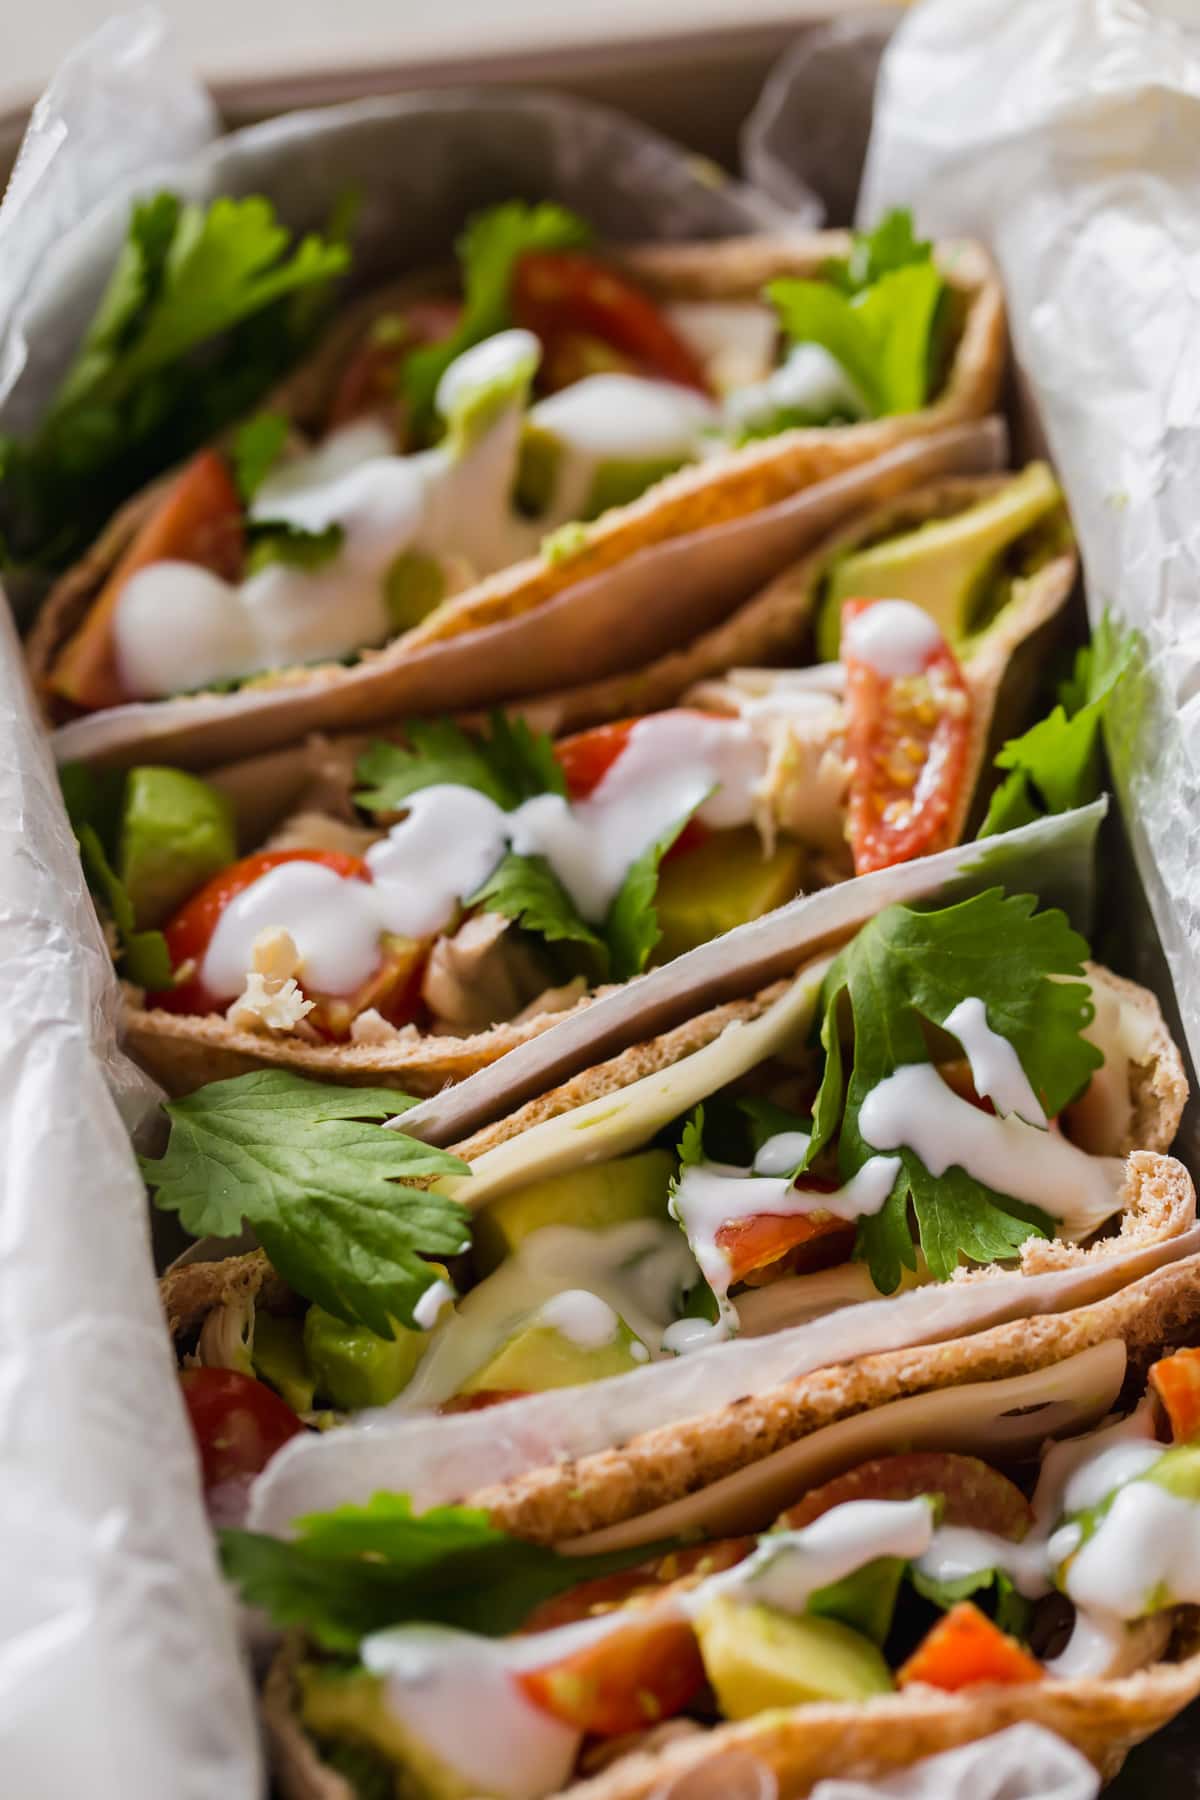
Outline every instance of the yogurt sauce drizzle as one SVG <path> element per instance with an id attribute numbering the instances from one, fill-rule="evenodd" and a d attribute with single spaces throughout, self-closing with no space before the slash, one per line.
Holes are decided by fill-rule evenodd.
<path id="1" fill-rule="evenodd" d="M 342 657 L 386 641 L 395 632 L 386 603 L 384 578 L 393 561 L 405 550 L 431 556 L 459 586 L 535 553 L 544 535 L 581 513 L 600 465 L 607 460 L 691 460 L 719 414 L 703 397 L 675 384 L 618 374 L 592 376 L 524 412 L 524 401 L 541 353 L 535 336 L 514 328 L 472 347 L 447 368 L 437 392 L 438 411 L 451 425 L 445 441 L 422 453 L 397 455 L 387 430 L 375 421 L 354 422 L 265 480 L 251 508 L 252 519 L 317 533 L 337 524 L 344 534 L 337 554 L 316 570 L 277 561 L 235 585 L 193 564 L 163 560 L 134 573 L 121 592 L 114 619 L 114 645 L 123 683 L 133 697 L 157 698 L 273 668 Z M 553 436 L 560 450 L 554 495 L 543 517 L 523 519 L 511 505 L 525 417 Z M 453 419 L 476 396 L 500 386 L 503 404 L 462 442 Z"/>
<path id="2" fill-rule="evenodd" d="M 215 996 L 233 998 L 241 991 L 259 933 L 273 926 L 288 931 L 299 949 L 304 983 L 320 993 L 352 994 L 379 968 L 383 934 L 423 939 L 449 924 L 460 904 L 480 888 L 510 848 L 521 855 L 544 855 L 585 919 L 600 926 L 631 865 L 672 825 L 694 813 L 716 831 L 749 822 L 768 753 L 750 726 L 740 721 L 670 711 L 638 721 L 623 750 L 590 797 L 574 804 L 555 794 L 537 795 L 508 813 L 475 789 L 441 783 L 411 795 L 406 816 L 365 854 L 371 881 L 350 880 L 319 864 L 295 861 L 270 870 L 236 896 L 222 912 L 203 961 L 200 978 Z"/>
<path id="3" fill-rule="evenodd" d="M 939 628 L 928 613 L 911 602 L 894 599 L 877 601 L 849 622 L 843 638 L 842 654 L 866 664 L 884 678 L 897 678 L 915 675 L 922 671 L 929 656 L 941 647 L 943 640 Z"/>

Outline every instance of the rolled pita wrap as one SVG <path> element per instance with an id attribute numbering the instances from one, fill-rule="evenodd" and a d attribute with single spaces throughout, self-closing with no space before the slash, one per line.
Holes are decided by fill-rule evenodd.
<path id="1" fill-rule="evenodd" d="M 424 1795 L 458 1792 L 526 1800 L 567 1791 L 581 1800 L 689 1800 L 729 1791 L 802 1798 L 824 1777 L 877 1777 L 1024 1719 L 1052 1728 L 1112 1778 L 1128 1752 L 1200 1694 L 1195 1543 L 1200 1529 L 1200 1284 L 1194 1256 L 1076 1311 L 1011 1324 L 949 1344 L 864 1358 L 707 1415 L 684 1434 L 663 1430 L 569 1471 L 584 1491 L 620 1492 L 603 1528 L 578 1531 L 579 1509 L 535 1504 L 541 1477 L 468 1495 L 467 1503 L 535 1566 L 546 1583 L 526 1605 L 489 1616 L 490 1579 L 477 1563 L 472 1608 L 449 1602 L 421 1560 L 422 1535 L 442 1527 L 404 1513 L 389 1494 L 336 1515 L 336 1538 L 320 1516 L 301 1522 L 295 1548 L 234 1531 L 225 1540 L 226 1565 L 246 1593 L 295 1626 L 267 1678 L 263 1710 L 283 1793 L 311 1800 L 355 1800 L 382 1774 Z M 364 1551 L 393 1583 L 352 1649 L 354 1604 L 327 1612 L 310 1581 L 371 1585 Z M 336 1659 L 328 1655 L 331 1617 L 348 1627 Z M 419 1594 L 404 1585 L 413 1565 L 423 1568 Z M 263 1583 L 260 1544 L 276 1581 Z"/>
<path id="2" fill-rule="evenodd" d="M 345 1457 L 352 1490 L 422 1449 L 429 1413 L 477 1413 L 503 1403 L 498 1435 L 484 1416 L 452 1418 L 424 1443 L 447 1479 L 481 1453 L 512 1470 L 599 1441 L 621 1442 L 640 1420 L 669 1404 L 678 1413 L 702 1411 L 723 1356 L 741 1357 L 734 1380 L 753 1379 L 749 1344 L 804 1369 L 880 1344 L 958 1335 L 1023 1311 L 1057 1310 L 1115 1287 L 1188 1247 L 1196 1200 L 1186 1172 L 1163 1154 L 1171 1146 L 1187 1092 L 1180 1060 L 1154 1000 L 1144 989 L 1069 958 L 1082 944 L 1059 915 L 995 890 L 936 912 L 893 907 L 793 980 L 713 1009 L 635 1045 L 456 1145 L 464 1173 L 433 1184 L 473 1219 L 471 1254 L 430 1276 L 429 1300 L 385 1341 L 306 1302 L 301 1277 L 282 1282 L 261 1251 L 214 1261 L 187 1260 L 163 1278 L 163 1300 L 180 1359 L 277 1380 L 279 1343 L 289 1344 L 285 1391 L 297 1412 L 385 1407 Z M 959 991 L 981 944 L 1007 940 L 1013 965 L 985 1003 Z M 284 1452 L 303 1489 L 308 1449 L 317 1483 L 337 1483 L 341 1445 L 306 1440 Z M 1047 973 L 1023 966 L 1023 949 L 1066 931 Z M 589 1408 L 552 1391 L 589 1383 Z M 907 1062 L 932 1025 L 931 1061 Z M 1019 1014 L 1039 1021 L 1037 1043 L 1022 1036 Z M 584 1503 L 568 1462 L 561 1489 Z M 893 1047 L 874 1063 L 881 1030 Z"/>
<path id="3" fill-rule="evenodd" d="M 390 612 L 338 572 L 358 541 L 357 513 L 338 518 L 336 482 L 369 462 L 396 471 L 383 424 L 352 409 L 333 449 L 303 463 L 304 450 L 343 418 L 347 384 L 386 341 L 386 326 L 428 310 L 429 293 L 446 293 L 444 275 L 410 280 L 350 308 L 311 363 L 282 388 L 271 407 L 294 427 L 297 471 L 269 476 L 250 517 L 314 544 L 340 531 L 339 543 L 253 575 L 256 617 L 276 619 L 252 648 L 231 586 L 240 558 L 204 546 L 242 533 L 237 498 L 220 454 L 210 452 L 127 503 L 85 558 L 53 589 L 29 641 L 30 667 L 59 733 L 61 754 L 128 763 L 140 743 L 195 765 L 285 741 L 305 729 L 342 728 L 394 717 L 451 683 L 465 704 L 490 704 L 528 690 L 532 658 L 543 689 L 570 681 L 579 665 L 574 636 L 561 628 L 541 643 L 497 650 L 504 631 L 571 591 L 594 606 L 596 585 L 629 561 L 678 539 L 744 519 L 906 443 L 987 413 L 997 395 L 1003 360 L 1003 306 L 995 275 L 978 245 L 938 246 L 946 352 L 928 405 L 861 419 L 862 402 L 821 400 L 827 414 L 860 422 L 797 426 L 812 398 L 724 427 L 731 447 L 696 460 L 676 444 L 687 434 L 675 415 L 688 406 L 691 435 L 720 423 L 720 410 L 678 382 L 640 381 L 605 364 L 565 395 L 609 395 L 602 420 L 586 419 L 586 436 L 615 443 L 630 401 L 593 386 L 611 380 L 654 389 L 655 415 L 632 446 L 621 441 L 595 468 L 624 473 L 567 503 L 578 484 L 562 479 L 558 505 L 544 512 L 541 551 L 538 519 L 508 518 L 508 490 L 516 479 L 521 406 L 480 408 L 502 378 L 517 393 L 527 332 L 509 332 L 468 350 L 454 370 L 473 424 L 447 441 L 472 444 L 480 479 L 467 483 L 468 452 L 422 475 L 445 485 L 450 535 L 420 528 L 435 550 L 399 551 L 388 565 Z M 661 329 L 686 345 L 701 386 L 720 389 L 719 359 L 737 346 L 768 282 L 818 282 L 830 261 L 852 250 L 845 233 L 824 233 L 805 239 L 756 239 L 632 250 L 609 258 L 612 271 L 669 321 Z M 529 416 L 538 442 L 557 444 L 563 395 L 554 394 Z M 222 528 L 199 545 L 165 526 L 174 518 L 221 513 Z M 631 594 L 629 633 L 658 655 L 672 643 L 669 627 L 655 639 Z M 608 635 L 603 673 L 629 666 L 621 635 Z M 479 521 L 496 509 L 479 482 L 505 505 L 506 530 L 485 532 Z M 221 576 L 183 577 L 173 556 L 209 562 Z M 189 620 L 186 635 L 160 626 L 182 606 Z M 479 638 L 479 652 L 455 653 L 459 640 Z M 127 577 L 137 579 L 138 600 L 120 596 Z M 599 515 L 555 532 L 581 510 Z M 651 471 L 688 463 L 657 481 Z M 551 363 L 562 333 L 544 345 Z"/>
<path id="4" fill-rule="evenodd" d="M 719 791 L 699 812 L 711 835 L 691 853 L 684 838 L 657 882 L 660 938 L 648 954 L 662 962 L 815 886 L 958 842 L 981 810 L 992 755 L 1003 740 L 1029 722 L 1037 676 L 1074 580 L 1075 565 L 1055 487 L 1043 465 L 1013 477 L 949 477 L 871 511 L 840 531 L 723 622 L 637 672 L 510 708 L 510 715 L 560 738 L 557 754 L 599 857 L 607 827 L 582 783 L 598 780 L 619 808 L 622 764 L 636 751 L 646 766 L 626 785 L 639 796 L 627 853 L 630 862 L 710 786 Z M 172 1094 L 261 1066 L 427 1094 L 484 1066 L 535 1035 L 605 982 L 604 958 L 522 928 L 505 901 L 490 909 L 486 900 L 466 911 L 451 906 L 436 930 L 380 962 L 406 978 L 385 983 L 370 969 L 357 999 L 305 1011 L 294 981 L 296 1006 L 244 1004 L 241 989 L 262 990 L 247 941 L 227 992 L 199 993 L 193 980 L 157 1002 L 130 990 L 125 1025 L 133 1051 Z M 881 849 L 871 838 L 875 770 L 849 747 L 871 700 L 851 697 L 854 662 L 811 664 L 815 629 L 837 649 L 836 581 L 890 583 L 916 596 L 929 591 L 947 637 L 957 638 L 948 613 L 969 598 L 979 608 L 990 569 L 995 587 L 959 649 L 957 765 L 945 757 L 940 726 L 917 736 L 908 775 L 925 793 L 914 828 L 902 824 Z M 233 805 L 239 850 L 379 857 L 412 834 L 411 818 L 389 830 L 385 771 L 406 753 L 385 747 L 404 735 L 394 731 L 373 745 L 369 737 L 319 738 L 213 771 L 208 782 Z M 182 922 L 167 927 L 177 966 L 205 949 Z M 694 763 L 696 793 L 684 796 L 672 775 L 663 787 L 663 761 Z M 641 717 L 634 735 L 605 736 L 605 724 Z M 551 858 L 570 880 L 572 858 L 550 844 Z M 291 916 L 282 900 L 279 915 L 260 922 L 286 930 Z M 355 809 L 356 767 L 371 806 Z M 465 841 L 438 801 L 440 828 Z M 446 762 L 430 757 L 428 781 L 438 781 Z M 274 977 L 276 988 L 297 974 L 289 966 Z M 486 720 L 466 721 L 488 743 Z M 628 958 L 606 975 L 636 972 Z"/>

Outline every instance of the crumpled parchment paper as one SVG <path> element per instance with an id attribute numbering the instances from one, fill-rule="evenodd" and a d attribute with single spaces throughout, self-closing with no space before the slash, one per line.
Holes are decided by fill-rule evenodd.
<path id="1" fill-rule="evenodd" d="M 1100 1789 L 1099 1775 L 1085 1757 L 1041 1726 L 1019 1723 L 980 1741 L 926 1759 L 899 1773 L 874 1783 L 853 1779 L 821 1781 L 813 1791 L 811 1800 L 941 1800 L 1094 1800 Z"/>
<path id="2" fill-rule="evenodd" d="M 1081 545 L 1093 622 L 1110 606 L 1144 635 L 1144 664 L 1112 721 L 1108 742 L 1126 825 L 1170 969 L 1193 1062 L 1200 1053 L 1200 467 L 1200 363 L 1196 356 L 1200 251 L 1195 145 L 1200 141 L 1200 11 L 1193 0 L 1055 0 L 1054 5 L 1013 5 L 1010 0 L 928 0 L 902 22 L 884 59 L 859 218 L 871 222 L 890 205 L 912 203 L 923 232 L 967 232 L 988 241 L 1004 275 L 1014 347 L 1067 493 Z"/>

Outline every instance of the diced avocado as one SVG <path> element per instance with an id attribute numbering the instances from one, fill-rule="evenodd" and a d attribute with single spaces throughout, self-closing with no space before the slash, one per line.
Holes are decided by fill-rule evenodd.
<path id="1" fill-rule="evenodd" d="M 761 841 L 753 827 L 719 832 L 661 868 L 654 903 L 662 935 L 652 959 L 660 965 L 792 899 L 802 889 L 806 867 L 806 849 L 794 839 L 781 840 L 770 856 L 763 857 Z"/>
<path id="2" fill-rule="evenodd" d="M 595 1231 L 643 1217 L 667 1217 L 668 1187 L 675 1170 L 674 1158 L 666 1150 L 649 1150 L 547 1178 L 504 1195 L 482 1210 L 476 1219 L 474 1240 L 475 1260 L 481 1275 L 492 1272 L 533 1232 L 549 1225 L 568 1225 Z"/>
<path id="3" fill-rule="evenodd" d="M 427 1346 L 429 1334 L 394 1324 L 395 1338 L 389 1342 L 365 1327 L 347 1324 L 313 1304 L 304 1319 L 303 1345 L 318 1393 L 338 1408 L 350 1412 L 389 1403 L 408 1384 Z"/>
<path id="4" fill-rule="evenodd" d="M 407 1800 L 463 1800 L 479 1793 L 478 1783 L 471 1783 L 443 1761 L 386 1704 L 384 1680 L 361 1669 L 350 1670 L 303 1665 L 298 1672 L 301 1695 L 300 1711 L 303 1724 L 316 1738 L 365 1745 L 381 1754 L 400 1774 L 395 1790 Z"/>
<path id="5" fill-rule="evenodd" d="M 118 872 L 132 898 L 138 930 L 157 926 L 212 875 L 235 860 L 237 850 L 233 808 L 226 796 L 193 775 L 165 767 L 141 767 L 130 770 L 124 792 L 117 858 Z"/>
<path id="6" fill-rule="evenodd" d="M 580 1385 L 624 1373 L 645 1365 L 648 1358 L 632 1332 L 620 1319 L 611 1342 L 596 1347 L 577 1344 L 558 1329 L 534 1319 L 519 1329 L 486 1364 L 464 1383 L 461 1392 L 467 1394 L 483 1391 L 534 1392 Z M 641 1348 L 641 1355 L 635 1354 L 635 1347 Z"/>
<path id="7" fill-rule="evenodd" d="M 584 521 L 593 520 L 609 509 L 630 503 L 638 498 L 656 483 L 684 466 L 680 458 L 658 458 L 654 459 L 613 459 L 599 463 L 594 470 L 593 479 L 581 515 Z"/>
<path id="8" fill-rule="evenodd" d="M 975 627 L 978 600 L 1000 555 L 1062 504 L 1062 495 L 1046 463 L 1034 462 L 990 497 L 950 517 L 934 520 L 835 561 L 829 569 L 817 627 L 817 650 L 820 661 L 837 661 L 839 653 L 842 602 L 851 598 L 890 598 L 907 600 L 922 607 L 936 621 L 950 645 L 959 644 Z"/>
<path id="9" fill-rule="evenodd" d="M 905 1564 L 901 1557 L 879 1557 L 845 1578 L 810 1595 L 807 1610 L 812 1615 L 833 1619 L 863 1634 L 878 1646 L 883 1644 L 891 1627 Z"/>
<path id="10" fill-rule="evenodd" d="M 742 1605 L 727 1597 L 717 1597 L 698 1615 L 695 1624 L 705 1670 L 725 1718 L 738 1721 L 769 1709 L 823 1701 L 856 1701 L 892 1690 L 893 1680 L 879 1649 L 865 1637 L 833 1619 L 813 1616 L 791 1617 L 762 1606 Z"/>
<path id="11" fill-rule="evenodd" d="M 517 470 L 512 497 L 513 506 L 522 516 L 535 519 L 543 516 L 548 510 L 557 485 L 563 454 L 563 442 L 553 433 L 527 419 L 523 424 L 519 448 Z"/>
<path id="12" fill-rule="evenodd" d="M 283 1317 L 260 1310 L 256 1309 L 252 1361 L 255 1373 L 277 1390 L 296 1413 L 311 1413 L 314 1403 L 314 1380 L 305 1355 L 302 1323 L 299 1318 Z"/>
<path id="13" fill-rule="evenodd" d="M 385 604 L 393 633 L 399 633 L 413 628 L 424 620 L 445 598 L 446 582 L 442 567 L 435 557 L 409 549 L 399 554 L 390 565 L 383 578 Z"/>

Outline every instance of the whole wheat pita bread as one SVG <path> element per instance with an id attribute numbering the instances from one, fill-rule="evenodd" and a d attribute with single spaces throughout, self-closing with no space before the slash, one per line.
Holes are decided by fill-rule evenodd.
<path id="1" fill-rule="evenodd" d="M 1123 1677 L 1047 1681 L 1014 1687 L 982 1687 L 951 1694 L 921 1686 L 856 1704 L 823 1703 L 771 1712 L 667 1743 L 655 1752 L 634 1752 L 565 1791 L 581 1800 L 689 1800 L 689 1776 L 706 1770 L 717 1776 L 724 1757 L 748 1756 L 774 1779 L 781 1800 L 802 1800 L 819 1780 L 833 1775 L 876 1777 L 1025 1718 L 1046 1725 L 1085 1753 L 1107 1779 L 1116 1773 L 1128 1752 L 1200 1694 L 1200 1617 L 1195 1608 L 1180 1608 L 1165 1660 Z M 1200 1257 L 1159 1269 L 1107 1298 L 1064 1314 L 1014 1322 L 953 1343 L 862 1358 L 743 1401 L 689 1424 L 683 1443 L 677 1431 L 652 1433 L 605 1457 L 568 1465 L 566 1479 L 589 1488 L 595 1462 L 631 1465 L 618 1506 L 600 1511 L 627 1519 L 722 1480 L 732 1467 L 746 1469 L 834 1423 L 915 1395 L 1049 1368 L 1095 1346 L 1122 1340 L 1127 1348 L 1130 1400 L 1161 1347 L 1200 1337 Z M 323 1760 L 298 1718 L 295 1672 L 303 1647 L 292 1637 L 274 1661 L 263 1694 L 263 1711 L 278 1777 L 287 1800 L 355 1800 L 351 1788 Z M 469 1495 L 501 1528 L 545 1544 L 577 1538 L 577 1514 L 562 1506 L 554 1517 L 540 1516 L 528 1503 L 537 1477 Z"/>
<path id="2" fill-rule="evenodd" d="M 640 673 L 591 684 L 565 694 L 508 708 L 539 728 L 557 732 L 671 705 L 696 682 L 736 668 L 805 661 L 811 656 L 812 618 L 823 572 L 831 560 L 857 545 L 957 513 L 999 491 L 1008 477 L 949 477 L 873 510 L 833 536 L 720 625 Z M 549 1010 L 467 1036 L 428 1035 L 370 1044 L 316 1044 L 291 1035 L 264 1034 L 236 1028 L 221 1015 L 195 1016 L 144 1008 L 133 998 L 124 1008 L 124 1027 L 131 1052 L 172 1095 L 186 1094 L 201 1084 L 267 1066 L 356 1085 L 389 1085 L 419 1097 L 430 1094 L 488 1064 L 555 1023 L 563 1012 Z M 972 702 L 966 781 L 947 830 L 947 841 L 958 842 L 977 803 L 982 775 L 999 743 L 1026 720 L 1040 662 L 1075 581 L 1075 552 L 1063 549 L 1036 572 L 973 644 L 962 665 Z M 209 778 L 235 802 L 242 848 L 256 848 L 287 813 L 309 807 L 350 818 L 354 760 L 370 738 L 359 734 L 338 739 L 314 739 L 219 769 Z"/>
<path id="3" fill-rule="evenodd" d="M 353 666 L 331 664 L 273 671 L 222 697 L 218 714 L 232 722 L 253 707 L 257 742 L 282 741 L 301 728 L 352 728 L 365 719 L 381 719 L 412 703 L 402 674 L 407 659 L 423 648 L 499 625 L 545 606 L 556 596 L 655 545 L 751 514 L 815 483 L 879 456 L 898 444 L 986 414 L 995 402 L 1004 364 L 1004 315 L 1000 287 L 986 253 L 970 242 L 938 246 L 938 259 L 962 322 L 940 396 L 922 411 L 843 427 L 791 430 L 670 476 L 629 506 L 612 509 L 583 530 L 570 557 L 538 556 L 492 575 L 438 607 L 423 623 L 379 650 L 367 650 Z M 767 237 L 630 251 L 620 260 L 649 291 L 668 300 L 754 298 L 767 280 L 783 275 L 816 276 L 827 257 L 847 252 L 846 234 L 828 233 L 793 239 Z M 124 506 L 87 555 L 58 582 L 48 597 L 28 643 L 29 666 L 53 724 L 61 715 L 45 689 L 45 679 L 60 649 L 78 626 L 112 568 L 158 500 L 159 483 Z M 347 338 L 357 336 L 371 317 L 396 307 L 398 295 L 391 289 L 363 305 L 351 330 L 337 325 L 334 339 L 273 403 L 299 424 L 320 415 L 345 357 Z M 182 739 L 187 740 L 188 700 L 153 703 L 178 709 Z M 200 708 L 192 703 L 195 731 L 200 732 Z"/>

